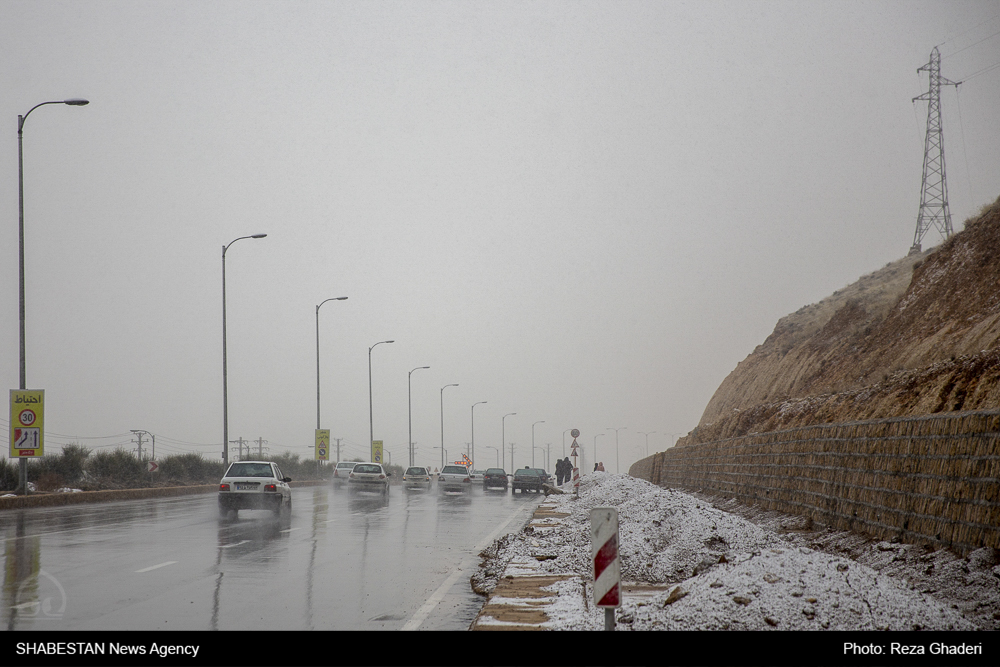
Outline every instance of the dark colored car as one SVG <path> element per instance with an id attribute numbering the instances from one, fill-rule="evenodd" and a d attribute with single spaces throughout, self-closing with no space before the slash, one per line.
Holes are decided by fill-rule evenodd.
<path id="1" fill-rule="evenodd" d="M 530 490 L 538 494 L 542 489 L 543 481 L 538 469 L 527 468 L 520 468 L 515 470 L 511 484 L 512 494 L 519 490 L 523 491 Z"/>
<path id="2" fill-rule="evenodd" d="M 542 480 L 542 484 L 548 484 L 550 481 L 550 476 L 544 469 L 538 468 L 534 468 L 538 473 Z"/>
<path id="3" fill-rule="evenodd" d="M 508 485 L 508 477 L 506 472 L 501 468 L 488 468 L 483 475 L 483 487 L 484 491 L 493 488 L 501 488 L 506 492 Z"/>

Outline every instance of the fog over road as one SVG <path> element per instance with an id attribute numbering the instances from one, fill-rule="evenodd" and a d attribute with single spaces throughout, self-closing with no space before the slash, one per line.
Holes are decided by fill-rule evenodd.
<path id="1" fill-rule="evenodd" d="M 475 491 L 470 495 L 405 492 L 395 486 L 387 503 L 366 494 L 355 497 L 322 486 L 294 488 L 292 516 L 280 519 L 265 511 L 242 511 L 236 521 L 217 518 L 216 494 L 0 512 L 0 537 L 4 559 L 2 622 L 5 630 L 400 630 L 466 630 L 484 601 L 470 590 L 469 577 L 478 563 L 478 552 L 503 532 L 519 529 L 539 498 Z"/>

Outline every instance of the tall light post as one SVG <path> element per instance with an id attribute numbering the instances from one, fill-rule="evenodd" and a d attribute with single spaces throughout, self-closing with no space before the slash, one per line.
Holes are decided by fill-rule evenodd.
<path id="1" fill-rule="evenodd" d="M 602 437 L 607 434 L 598 434 L 594 436 L 594 461 L 595 467 L 598 463 L 597 450 L 597 438 Z"/>
<path id="2" fill-rule="evenodd" d="M 532 467 L 534 467 L 534 456 L 535 442 L 534 427 L 539 423 L 545 423 L 543 419 L 532 424 Z"/>
<path id="3" fill-rule="evenodd" d="M 248 236 L 239 237 L 222 247 L 222 304 L 223 326 L 223 372 L 224 394 L 224 443 L 223 456 L 224 468 L 228 468 L 228 386 L 227 353 L 226 302 L 226 252 L 231 245 L 240 240 L 265 238 L 267 234 L 261 233 Z"/>
<path id="4" fill-rule="evenodd" d="M 320 350 L 319 335 L 320 331 L 319 326 L 319 311 L 322 305 L 329 301 L 342 301 L 349 298 L 344 296 L 342 297 L 330 298 L 325 300 L 316 306 L 316 357 L 317 361 L 316 365 L 317 387 L 317 430 L 321 429 L 320 412 Z"/>
<path id="5" fill-rule="evenodd" d="M 486 404 L 488 401 L 482 401 L 476 403 L 472 405 L 471 410 L 471 458 L 473 462 L 473 467 L 475 467 L 474 435 L 474 410 L 477 405 L 482 404 Z"/>
<path id="6" fill-rule="evenodd" d="M 645 456 L 647 457 L 649 456 L 648 451 L 648 437 L 650 434 L 654 434 L 657 432 L 653 431 L 655 432 L 637 432 L 637 433 L 645 435 Z"/>
<path id="7" fill-rule="evenodd" d="M 89 100 L 81 99 L 69 99 L 65 100 L 44 102 L 36 105 L 23 115 L 18 115 L 18 124 L 19 210 L 19 389 L 26 390 L 26 352 L 25 329 L 25 268 L 24 245 L 24 207 L 23 184 L 23 127 L 28 115 L 38 107 L 51 104 L 64 104 L 72 106 L 83 106 L 89 104 Z M 27 495 L 27 459 L 20 456 L 19 467 L 20 486 L 23 494 Z"/>
<path id="8" fill-rule="evenodd" d="M 411 381 L 412 373 L 418 370 L 431 368 L 428 366 L 413 368 L 408 374 L 408 422 L 409 434 L 408 436 L 409 466 L 414 466 L 414 451 L 412 437 L 412 414 L 411 391 Z"/>
<path id="9" fill-rule="evenodd" d="M 504 448 L 506 447 L 505 436 L 505 420 L 507 417 L 516 415 L 516 413 L 507 413 L 502 419 L 502 435 L 501 450 L 503 454 L 501 467 L 505 469 L 505 453 Z M 513 465 L 513 452 L 512 454 L 512 467 Z"/>
<path id="10" fill-rule="evenodd" d="M 618 431 L 627 429 L 627 427 L 620 427 L 618 428 L 608 427 L 607 430 L 614 430 L 616 435 L 616 474 L 620 474 L 619 467 L 618 454 L 619 450 Z"/>
<path id="11" fill-rule="evenodd" d="M 388 340 L 384 341 L 381 341 L 369 347 L 368 355 L 369 367 L 369 387 L 370 409 L 370 439 L 369 443 L 370 453 L 374 442 L 373 427 L 373 411 L 372 388 L 372 377 L 371 354 L 372 350 L 377 346 L 381 344 L 390 344 L 395 342 L 392 340 Z"/>
<path id="12" fill-rule="evenodd" d="M 442 387 L 440 391 L 441 431 L 441 440 L 442 458 L 441 465 L 443 469 L 445 461 L 445 454 L 443 428 L 444 421 L 443 416 L 443 393 L 446 388 L 454 386 L 460 386 L 457 384 L 449 384 Z"/>

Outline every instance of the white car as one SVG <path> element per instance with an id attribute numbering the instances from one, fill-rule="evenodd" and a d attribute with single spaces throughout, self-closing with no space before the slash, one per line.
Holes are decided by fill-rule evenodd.
<path id="1" fill-rule="evenodd" d="M 472 486 L 472 480 L 469 471 L 465 466 L 459 465 L 445 465 L 442 469 L 438 477 L 438 488 L 440 492 L 452 491 L 471 492 Z"/>
<path id="2" fill-rule="evenodd" d="M 473 483 L 482 483 L 484 478 L 485 470 L 471 470 L 470 477 Z"/>
<path id="3" fill-rule="evenodd" d="M 386 499 L 389 495 L 389 474 L 380 463 L 366 462 L 356 463 L 348 478 L 348 492 L 352 494 L 363 491 L 380 493 Z"/>
<path id="4" fill-rule="evenodd" d="M 242 509 L 264 509 L 273 511 L 277 514 L 291 509 L 291 491 L 288 483 L 292 478 L 283 476 L 276 463 L 265 461 L 238 461 L 232 463 L 220 481 L 218 503 L 220 517 L 228 517 L 230 511 L 237 513 Z"/>
<path id="5" fill-rule="evenodd" d="M 340 488 L 346 484 L 349 476 L 357 462 L 353 461 L 341 461 L 336 464 L 332 479 L 332 485 L 335 490 Z"/>
<path id="6" fill-rule="evenodd" d="M 402 477 L 403 489 L 420 489 L 429 490 L 431 485 L 431 475 L 427 468 L 414 466 L 406 469 Z"/>

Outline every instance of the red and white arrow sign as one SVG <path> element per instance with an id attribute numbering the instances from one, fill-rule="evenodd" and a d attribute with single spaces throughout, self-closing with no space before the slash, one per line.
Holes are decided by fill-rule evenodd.
<path id="1" fill-rule="evenodd" d="M 594 583 L 594 600 L 597 607 L 621 608 L 620 576 L 621 568 L 618 549 L 619 537 L 617 509 L 609 507 L 596 507 L 591 510 L 592 555 Z"/>
<path id="2" fill-rule="evenodd" d="M 151 461 L 147 461 L 147 471 L 149 472 L 153 472 L 157 470 L 159 466 L 157 462 L 150 460 Z"/>

